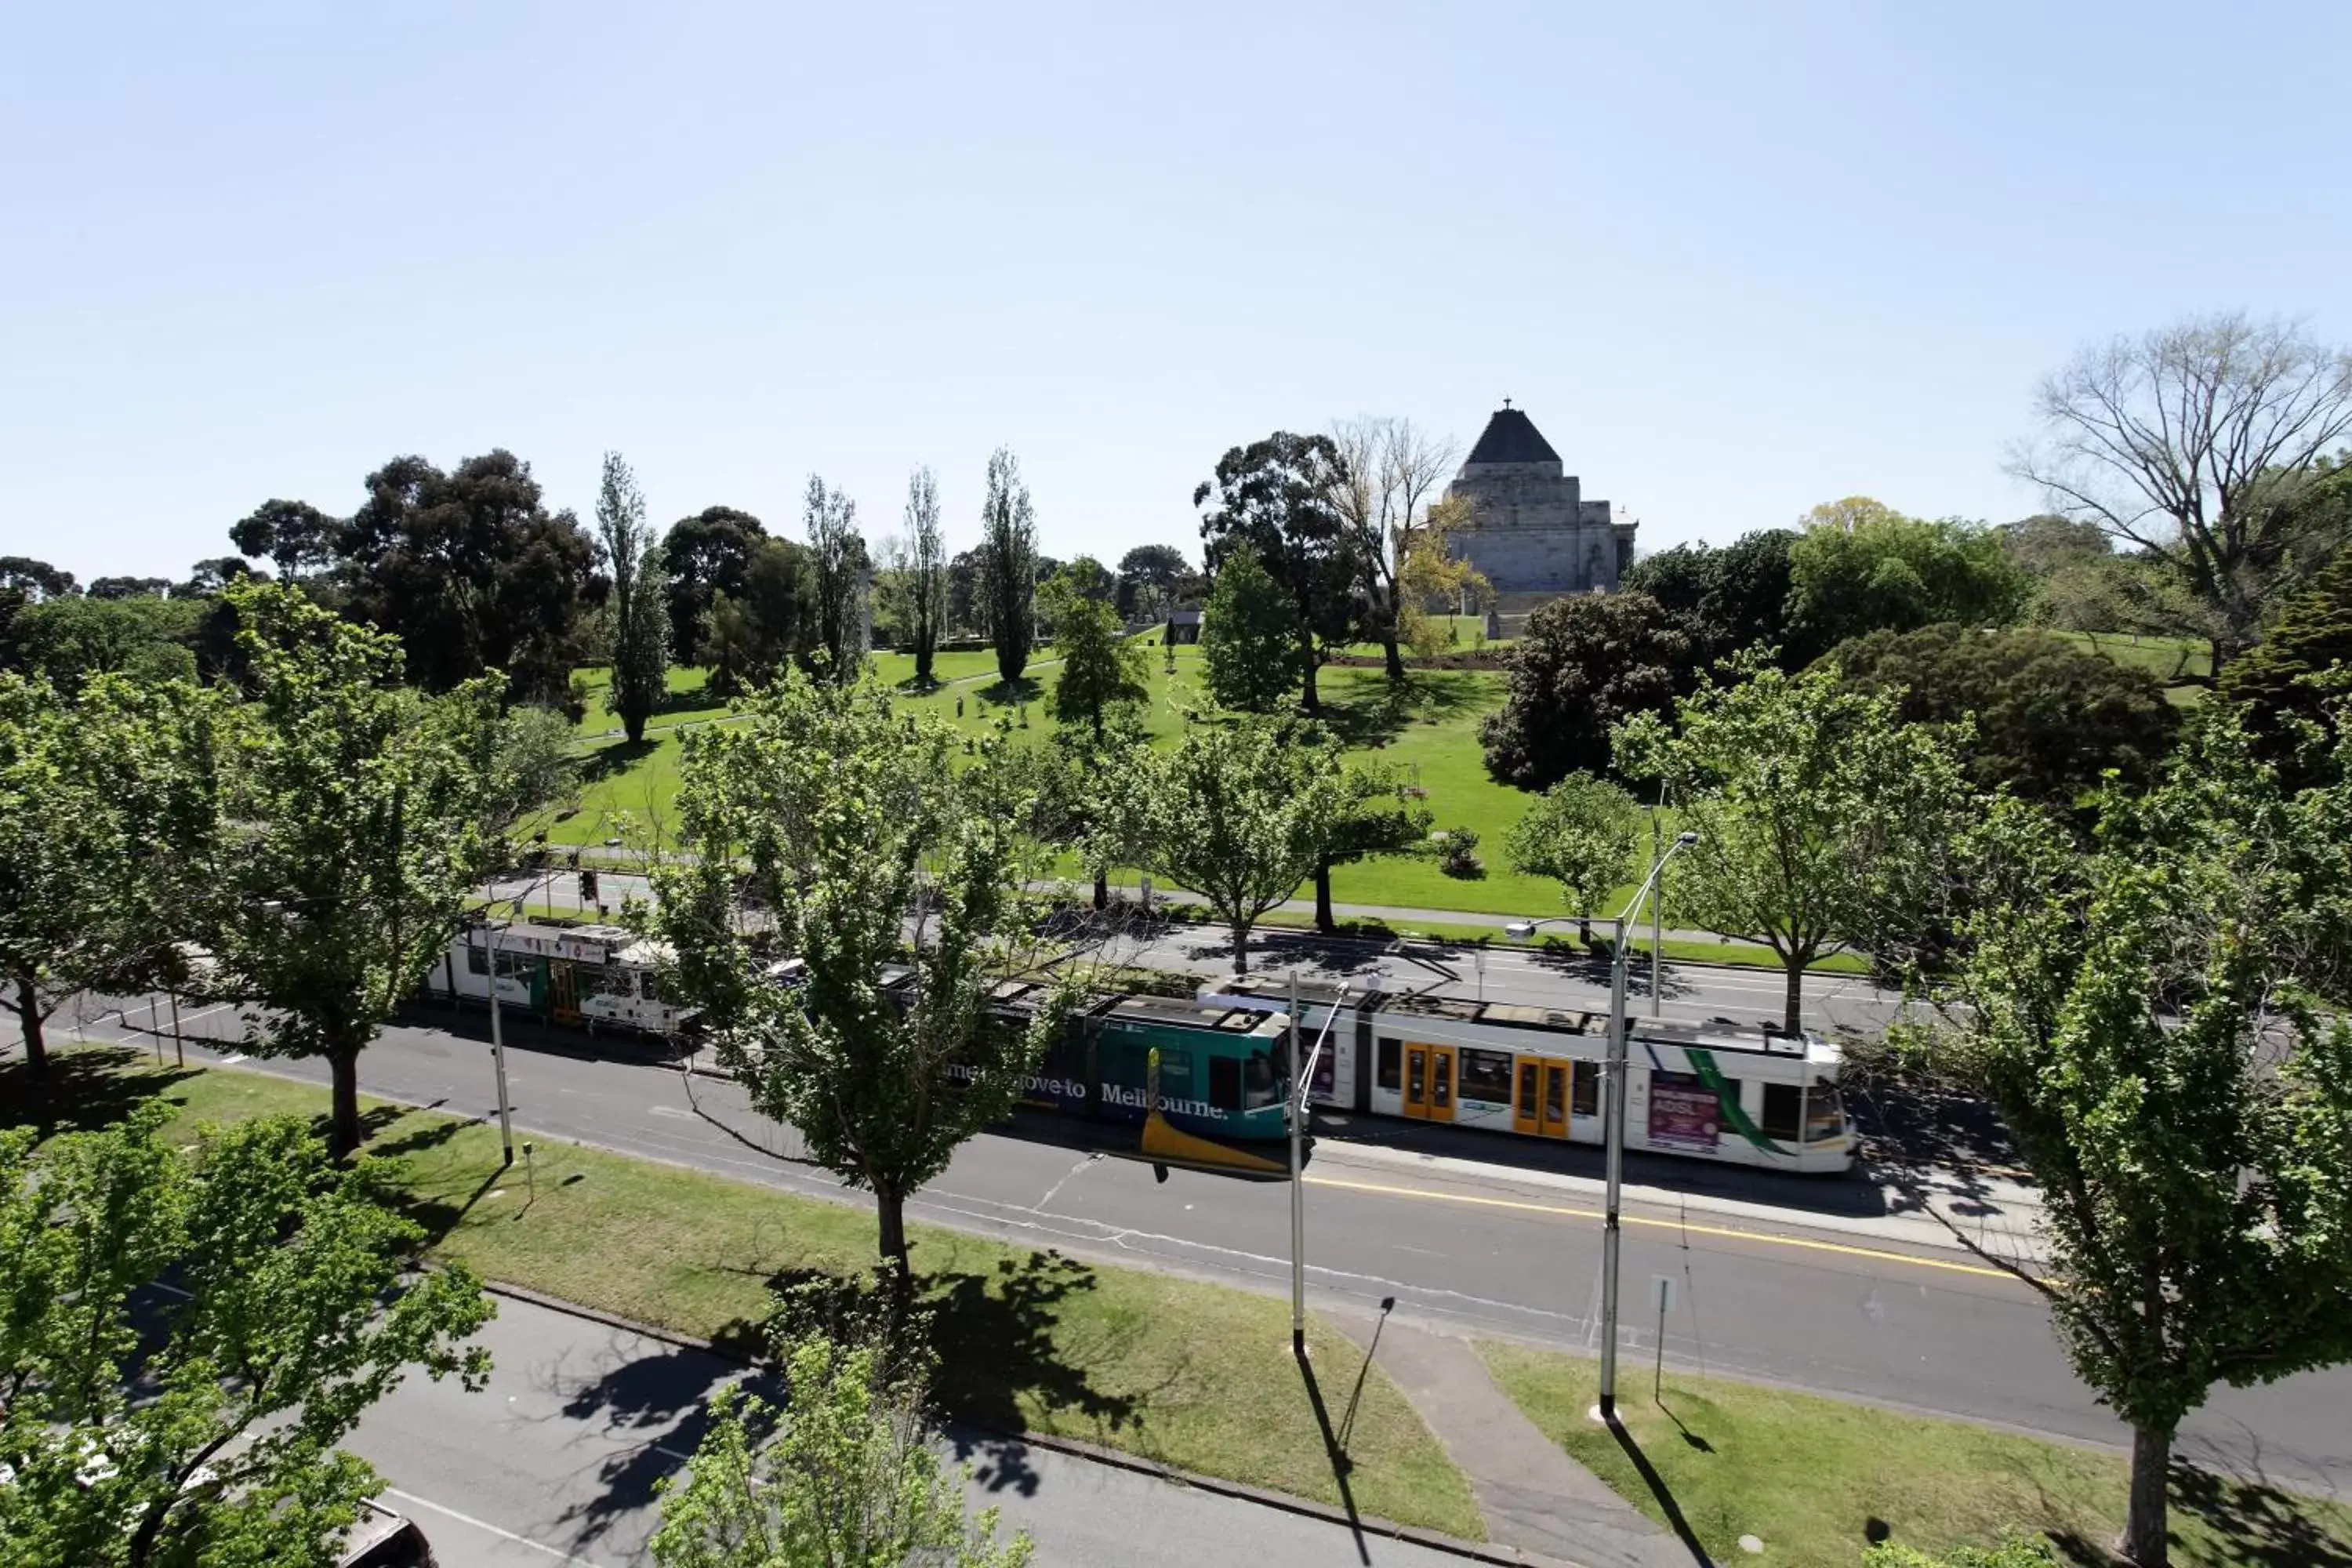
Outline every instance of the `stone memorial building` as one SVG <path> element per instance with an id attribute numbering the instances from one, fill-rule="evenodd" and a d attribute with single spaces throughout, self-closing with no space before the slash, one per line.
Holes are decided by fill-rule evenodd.
<path id="1" fill-rule="evenodd" d="M 1614 589 L 1633 560 L 1635 522 L 1614 522 L 1609 501 L 1581 498 L 1579 477 L 1564 474 L 1562 460 L 1524 412 L 1513 408 L 1507 401 L 1492 417 L 1446 490 L 1448 497 L 1466 498 L 1470 504 L 1469 525 L 1454 536 L 1453 548 L 1487 578 L 1495 593 L 1495 616 L 1519 617 L 1545 601 L 1568 595 Z"/>

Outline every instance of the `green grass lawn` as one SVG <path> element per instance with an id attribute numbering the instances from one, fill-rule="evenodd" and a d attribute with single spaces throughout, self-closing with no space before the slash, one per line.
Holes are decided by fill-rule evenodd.
<path id="1" fill-rule="evenodd" d="M 1963 1543 L 1995 1544 L 2005 1529 L 2041 1532 L 2100 1550 L 2120 1531 L 2128 1468 L 2123 1456 L 2063 1445 L 1952 1421 L 1906 1415 L 1812 1395 L 1679 1373 L 1664 1378 L 1664 1407 L 1652 1403 L 1649 1369 L 1628 1367 L 1619 1408 L 1655 1485 L 1604 1426 L 1587 1418 L 1597 1394 L 1597 1363 L 1589 1359 L 1489 1342 L 1480 1351 L 1497 1381 L 1541 1430 L 1651 1517 L 1672 1528 L 1665 1499 L 1716 1562 L 1811 1567 L 1857 1563 L 1874 1521 L 1896 1542 L 1935 1552 Z M 2340 1504 L 2182 1470 L 2174 1479 L 2171 1521 L 2180 1568 L 2260 1564 L 2298 1568 L 2352 1562 L 2352 1510 Z M 1748 1554 L 1738 1543 L 1744 1534 L 1761 1539 L 1762 1554 Z M 2100 1551 L 2067 1561 L 2107 1561 Z"/>
<path id="2" fill-rule="evenodd" d="M 1286 1301 L 1140 1270 L 1097 1267 L 1066 1256 L 912 1225 L 921 1291 L 937 1310 L 941 1404 L 955 1413 L 998 1426 L 1078 1437 L 1181 1468 L 1335 1503 L 1340 1499 L 1318 1424 L 1290 1351 Z M 853 1207 L 541 1138 L 530 1171 L 501 1168 L 494 1127 L 372 1100 L 364 1104 L 370 1152 L 386 1159 L 388 1190 L 428 1228 L 436 1256 L 467 1263 L 486 1277 L 740 1348 L 755 1346 L 774 1285 L 852 1279 L 873 1263 L 873 1216 Z M 1464 1479 L 1387 1377 L 1373 1372 L 1350 1444 L 1354 1500 L 1364 1512 L 1482 1540 L 1481 1519 Z M 129 1099 L 159 1093 L 177 1106 L 177 1126 L 324 1110 L 324 1090 L 252 1071 L 151 1071 L 133 1054 L 94 1047 L 58 1053 L 71 1075 L 115 1115 Z M 1361 1358 L 1340 1334 L 1318 1321 L 1313 1331 L 1319 1364 L 1352 1373 Z"/>
<path id="3" fill-rule="evenodd" d="M 1487 873 L 1475 880 L 1448 877 L 1431 854 L 1381 858 L 1339 868 L 1334 874 L 1334 898 L 1342 902 L 1512 916 L 1561 913 L 1555 884 L 1508 871 L 1504 842 L 1532 797 L 1487 776 L 1477 731 L 1480 720 L 1502 705 L 1505 677 L 1491 670 L 1419 670 L 1398 690 L 1377 668 L 1325 667 L 1318 681 L 1327 717 L 1350 742 L 1350 755 L 1391 762 L 1423 791 L 1438 828 L 1476 831 Z M 577 811 L 548 825 L 555 844 L 593 844 L 618 835 L 641 847 L 676 816 L 677 731 L 657 727 L 720 716 L 719 710 L 690 708 L 656 719 L 656 729 L 636 748 L 614 737 L 586 751 L 588 778 Z M 902 694 L 903 707 L 933 715 L 976 737 L 1004 722 L 1016 743 L 1044 743 L 1053 730 L 1047 702 L 1054 674 L 1049 664 L 1015 689 L 995 679 L 992 653 L 940 655 L 940 673 L 954 682 L 925 694 Z M 1197 647 L 1179 647 L 1171 665 L 1155 642 L 1146 661 L 1152 692 L 1145 721 L 1157 743 L 1173 743 L 1189 712 L 1209 710 Z M 877 675 L 895 683 L 912 676 L 908 655 L 876 655 Z M 673 672 L 673 685 L 686 702 L 699 689 L 698 672 Z"/>
<path id="4" fill-rule="evenodd" d="M 2209 676 L 2211 665 L 2210 646 L 2192 639 L 2125 634 L 2098 634 L 2067 631 L 2056 635 L 2126 665 L 2145 669 L 2162 682 Z M 2207 688 L 2192 685 L 2167 686 L 2166 698 L 2177 706 L 2193 706 L 2204 700 Z"/>

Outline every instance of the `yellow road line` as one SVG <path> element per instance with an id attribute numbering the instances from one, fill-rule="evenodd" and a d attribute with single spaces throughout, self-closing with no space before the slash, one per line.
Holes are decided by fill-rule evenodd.
<path id="1" fill-rule="evenodd" d="M 1623 1224 L 1831 1253 L 2021 1283 L 2005 1269 L 1817 1239 L 1623 1214 Z M 1341 1179 L 1310 1173 L 1304 1178 L 1308 1184 L 1370 1193 L 1594 1220 L 1605 1220 L 1605 1214 L 1597 1210 Z"/>

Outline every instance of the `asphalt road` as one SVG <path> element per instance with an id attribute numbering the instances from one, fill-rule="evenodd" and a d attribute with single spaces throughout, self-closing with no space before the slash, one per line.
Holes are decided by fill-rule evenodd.
<path id="1" fill-rule="evenodd" d="M 1957 1246 L 1947 1225 L 1962 1225 L 1997 1255 L 2024 1255 L 2031 1196 L 1996 1183 L 1955 1185 L 1937 1197 L 1937 1219 L 1866 1180 L 1804 1178 L 1633 1155 L 1623 1258 L 1629 1308 L 1619 1342 L 1632 1365 L 1649 1361 L 1658 1329 L 1636 1306 L 1655 1274 L 1681 1282 L 1664 1347 L 1675 1364 L 2116 1446 L 2126 1434 L 2071 1373 L 2037 1293 Z M 1495 1163 L 1538 1156 L 1521 1142 L 1372 1121 L 1322 1140 L 1306 1181 L 1310 1289 L 1317 1307 L 1364 1314 L 1392 1295 L 1402 1312 L 1434 1325 L 1591 1350 L 1600 1335 L 1598 1162 L 1587 1149 L 1543 1150 L 1541 1167 Z M 978 1138 L 910 1205 L 915 1217 L 1107 1262 L 1160 1268 L 1278 1294 L 1289 1289 L 1287 1188 L 1178 1171 L 1159 1185 L 1144 1165 L 1074 1150 L 1033 1133 Z M 822 1171 L 797 1162 L 794 1135 L 750 1113 L 731 1082 L 653 1062 L 643 1048 L 522 1023 L 508 1032 L 513 1114 L 520 1128 L 710 1169 L 839 1202 L 859 1201 Z M 2183 1428 L 2183 1451 L 2207 1461 L 2323 1491 L 2352 1491 L 2352 1370 L 2339 1368 L 2249 1391 L 2221 1390 Z M 387 1031 L 362 1061 L 362 1089 L 472 1116 L 496 1114 L 482 1016 L 430 1011 Z M 317 1080 L 316 1063 L 271 1065 Z M 197 1032 L 232 1022 L 217 1014 L 194 1021 Z"/>
<path id="2" fill-rule="evenodd" d="M 555 1564 L 637 1564 L 651 1562 L 645 1542 L 659 1522 L 653 1484 L 677 1468 L 699 1439 L 702 1405 L 741 1369 L 719 1359 L 509 1298 L 483 1337 L 496 1363 L 487 1390 L 477 1394 L 415 1374 L 366 1416 L 348 1446 L 374 1464 L 392 1489 L 383 1500 L 420 1523 L 444 1568 L 550 1568 Z M 1349 1529 L 1045 1449 L 958 1429 L 949 1435 L 957 1456 L 972 1468 L 973 1505 L 1001 1510 L 1000 1531 L 1028 1531 L 1040 1568 L 1089 1568 L 1110 1563 L 1149 1568 L 1251 1568 L 1268 1563 L 1322 1568 L 1363 1564 L 1460 1568 L 1461 1558 L 1370 1534 L 1361 1554 Z"/>

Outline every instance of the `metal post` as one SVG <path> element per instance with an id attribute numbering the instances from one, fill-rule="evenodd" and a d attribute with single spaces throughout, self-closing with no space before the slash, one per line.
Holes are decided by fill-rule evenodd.
<path id="1" fill-rule="evenodd" d="M 1652 940 L 1651 1015 L 1654 1018 L 1661 1016 L 1663 877 L 1664 860 L 1660 845 L 1660 828 L 1657 807 L 1652 807 L 1651 815 L 1654 873 L 1657 884 L 1654 893 L 1652 906 Z"/>
<path id="2" fill-rule="evenodd" d="M 175 991 L 171 998 L 176 1062 L 179 1067 L 184 1068 L 184 1038 L 182 1029 L 179 1005 Z"/>
<path id="3" fill-rule="evenodd" d="M 1604 1122 L 1606 1184 L 1602 1268 L 1603 1327 L 1601 1335 L 1599 1408 L 1603 1420 L 1614 1420 L 1617 1363 L 1622 1184 L 1627 1075 L 1627 919 L 1622 915 L 1616 918 Z"/>
<path id="4" fill-rule="evenodd" d="M 1289 1085 L 1286 1092 L 1291 1193 L 1292 1303 L 1292 1335 L 1295 1358 L 1305 1359 L 1304 1234 L 1301 1130 L 1306 1101 L 1299 1017 L 1299 998 L 1297 971 L 1290 971 L 1289 1021 Z"/>
<path id="5" fill-rule="evenodd" d="M 493 922 L 488 928 L 488 982 L 491 1036 L 503 1152 L 502 1165 L 510 1167 L 515 1158 L 506 1066 L 503 1050 L 499 995 L 499 937 L 502 928 Z"/>

